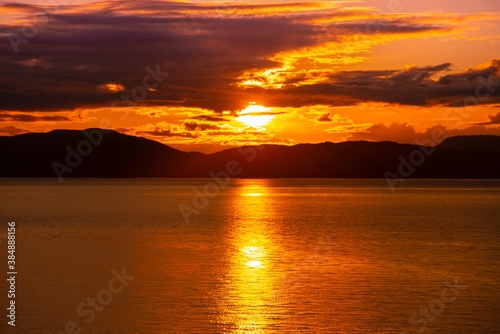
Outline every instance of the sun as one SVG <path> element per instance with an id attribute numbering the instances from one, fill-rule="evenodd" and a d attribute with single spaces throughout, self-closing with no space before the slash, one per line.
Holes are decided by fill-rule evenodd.
<path id="1" fill-rule="evenodd" d="M 261 128 L 269 124 L 276 116 L 269 113 L 271 109 L 260 105 L 255 104 L 255 102 L 250 102 L 248 106 L 244 109 L 240 111 L 239 116 L 234 119 L 250 127 Z"/>

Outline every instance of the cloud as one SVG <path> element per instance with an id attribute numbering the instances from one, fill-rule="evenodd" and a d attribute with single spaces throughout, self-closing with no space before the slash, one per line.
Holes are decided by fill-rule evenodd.
<path id="1" fill-rule="evenodd" d="M 316 119 L 317 122 L 332 122 L 332 120 L 330 116 L 330 113 L 326 113 L 319 115 Z"/>
<path id="2" fill-rule="evenodd" d="M 477 125 L 485 125 L 496 124 L 500 124 L 500 112 L 496 113 L 498 114 L 492 115 L 488 115 L 489 121 L 487 122 L 483 122 L 475 124 Z"/>
<path id="3" fill-rule="evenodd" d="M 269 105 L 288 106 L 298 107 L 306 105 L 322 104 L 334 106 L 353 105 L 366 102 L 379 102 L 399 105 L 422 106 L 449 106 L 460 107 L 475 104 L 495 104 L 500 103 L 500 68 L 498 60 L 492 60 L 490 65 L 486 67 L 480 66 L 460 73 L 446 74 L 450 67 L 450 63 L 424 67 L 414 67 L 398 70 L 384 70 L 344 71 L 332 74 L 330 82 L 286 88 L 285 89 L 261 90 L 261 94 Z"/>
<path id="4" fill-rule="evenodd" d="M 30 131 L 14 126 L 6 126 L 8 127 L 4 127 L 0 128 L 0 135 L 2 135 L 11 136 L 25 133 L 30 132 Z"/>
<path id="5" fill-rule="evenodd" d="M 37 116 L 25 113 L 10 113 L 0 112 L 0 121 L 5 121 L 28 122 L 50 121 L 54 122 L 63 121 L 71 121 L 71 119 L 65 116 L 57 115 L 45 116 Z"/>
<path id="6" fill-rule="evenodd" d="M 364 131 L 357 132 L 351 133 L 352 137 L 348 140 L 356 140 L 379 141 L 392 141 L 404 143 L 411 143 L 415 142 L 416 138 L 416 133 L 414 127 L 405 123 L 400 124 L 396 122 L 394 122 L 387 127 L 383 124 L 376 124 L 371 126 Z"/>
<path id="7" fill-rule="evenodd" d="M 185 129 L 189 131 L 199 131 L 214 130 L 218 130 L 219 128 L 219 126 L 211 124 L 203 123 L 189 122 L 185 122 L 184 125 Z"/>
<path id="8" fill-rule="evenodd" d="M 175 132 L 170 129 L 164 129 L 156 128 L 155 130 L 143 131 L 137 131 L 137 134 L 141 134 L 158 137 L 179 137 L 194 138 L 198 137 L 196 135 L 188 132 Z"/>
<path id="9" fill-rule="evenodd" d="M 446 137 L 450 137 L 464 135 L 493 135 L 500 136 L 500 127 L 489 127 L 483 126 L 476 125 L 461 129 L 446 129 L 445 127 L 445 135 Z"/>
<path id="10" fill-rule="evenodd" d="M 338 4 L 325 2 L 282 4 L 243 4 L 229 8 L 208 3 L 198 3 L 159 1 L 105 1 L 97 3 L 61 6 L 26 44 L 19 45 L 20 53 L 14 54 L 9 38 L 0 39 L 0 64 L 4 70 L 0 79 L 0 111 L 65 111 L 83 107 L 87 108 L 110 107 L 115 100 L 131 93 L 137 86 L 142 87 L 144 77 L 148 74 L 146 67 L 159 65 L 162 71 L 171 73 L 154 90 L 148 91 L 146 99 L 137 102 L 139 106 L 178 106 L 211 109 L 218 115 L 227 110 L 235 111 L 244 109 L 251 94 L 268 100 L 276 106 L 357 104 L 361 101 L 380 101 L 414 105 L 448 104 L 469 94 L 475 81 L 464 83 L 457 77 L 450 76 L 441 82 L 431 80 L 435 74 L 449 69 L 449 64 L 392 71 L 339 72 L 337 66 L 363 61 L 361 54 L 371 51 L 374 46 L 394 40 L 429 34 L 449 34 L 455 29 L 454 18 L 460 17 L 463 23 L 475 19 L 473 15 L 456 17 L 437 14 L 392 16 L 361 8 L 340 8 Z M 39 7 L 9 3 L 0 7 L 22 14 L 37 12 Z M 20 33 L 21 25 L 3 23 L 0 31 Z M 261 83 L 262 88 L 239 85 L 249 79 Z M 370 25 L 380 27 L 378 34 L 368 34 L 363 30 Z M 488 71 L 496 78 L 498 63 Z M 315 61 L 323 66 L 311 67 Z"/>
<path id="11" fill-rule="evenodd" d="M 413 126 L 406 123 L 401 124 L 396 122 L 387 126 L 383 124 L 375 124 L 363 131 L 354 132 L 350 133 L 352 137 L 347 140 L 385 141 L 389 141 L 412 144 L 427 143 L 431 142 L 435 144 L 439 144 L 439 142 L 433 142 L 436 138 L 435 133 L 439 133 L 439 135 L 442 139 L 462 135 L 495 135 L 500 136 L 500 127 L 489 128 L 485 126 L 476 125 L 461 129 L 447 129 L 446 126 L 439 124 L 427 129 L 425 132 L 417 132 Z"/>
<path id="12" fill-rule="evenodd" d="M 114 129 L 116 132 L 124 133 L 127 133 L 133 131 L 133 128 L 125 128 L 122 127 Z"/>
<path id="13" fill-rule="evenodd" d="M 197 115 L 199 116 L 194 116 L 190 118 L 192 119 L 214 122 L 227 122 L 228 120 L 228 119 L 223 117 L 219 117 L 207 115 Z"/>

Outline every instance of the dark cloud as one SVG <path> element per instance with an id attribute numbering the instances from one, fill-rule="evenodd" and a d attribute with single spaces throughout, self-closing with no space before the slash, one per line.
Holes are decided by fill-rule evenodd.
<path id="1" fill-rule="evenodd" d="M 396 121 L 388 126 L 381 124 L 376 124 L 371 126 L 364 131 L 359 132 L 351 133 L 352 137 L 350 140 L 357 140 L 380 141 L 392 141 L 404 143 L 413 143 L 416 139 L 416 132 L 413 126 L 409 125 L 406 123 L 399 124 Z"/>
<path id="2" fill-rule="evenodd" d="M 122 128 L 116 128 L 115 131 L 122 133 L 126 133 L 130 132 L 134 130 L 133 128 L 126 128 L 120 127 Z"/>
<path id="3" fill-rule="evenodd" d="M 291 17 L 240 17 L 224 20 L 194 12 L 197 6 L 191 5 L 193 13 L 182 16 L 179 10 L 189 8 L 188 4 L 180 5 L 175 3 L 144 1 L 139 3 L 125 2 L 116 3 L 119 8 L 113 7 L 115 2 L 110 2 L 110 8 L 82 10 L 78 13 L 58 11 L 27 45 L 20 45 L 21 52 L 14 54 L 8 39 L 2 39 L 0 46 L 0 62 L 6 70 L 0 81 L 0 110 L 49 110 L 72 109 L 84 105 L 110 105 L 121 93 L 108 92 L 100 87 L 107 83 L 120 83 L 128 91 L 141 84 L 146 73 L 145 67 L 160 64 L 162 70 L 171 73 L 154 94 L 149 94 L 148 98 L 162 104 L 202 106 L 217 110 L 242 108 L 246 102 L 236 102 L 227 93 L 228 88 L 240 72 L 248 68 L 269 66 L 274 63 L 265 59 L 278 52 L 298 47 L 315 45 L 316 28 L 312 25 L 296 23 Z M 139 15 L 134 12 L 140 10 L 157 11 L 159 15 Z M 123 15 L 114 15 L 117 10 Z M 179 103 L 170 101 L 184 101 Z"/>
<path id="4" fill-rule="evenodd" d="M 206 115 L 200 115 L 198 116 L 191 117 L 191 119 L 213 122 L 226 122 L 229 120 L 223 117 L 219 117 Z"/>
<path id="5" fill-rule="evenodd" d="M 500 127 L 495 127 L 489 128 L 485 126 L 474 125 L 463 129 L 448 129 L 444 126 L 439 124 L 427 129 L 425 132 L 417 132 L 413 126 L 406 123 L 393 123 L 388 126 L 381 124 L 376 124 L 371 126 L 364 131 L 352 133 L 350 140 L 383 141 L 390 141 L 402 143 L 428 145 L 432 146 L 440 143 L 446 138 L 464 135 L 500 135 Z"/>
<path id="6" fill-rule="evenodd" d="M 418 106 L 433 106 L 438 105 L 459 107 L 474 104 L 493 104 L 500 103 L 500 89 L 499 64 L 498 60 L 493 60 L 488 68 L 471 69 L 464 72 L 450 75 L 445 75 L 435 79 L 443 71 L 449 70 L 450 63 L 426 67 L 413 67 L 401 70 L 369 71 L 346 71 L 333 74 L 330 83 L 325 83 L 286 88 L 278 90 L 268 91 L 261 90 L 260 94 L 266 97 L 267 105 L 283 105 L 297 107 L 306 105 L 321 104 L 337 106 L 352 105 L 363 102 L 379 102 Z"/>
<path id="7" fill-rule="evenodd" d="M 256 112 L 245 112 L 241 114 L 244 115 L 257 116 L 274 115 L 278 115 L 285 114 L 285 112 L 273 111 L 260 111 Z"/>
<path id="8" fill-rule="evenodd" d="M 439 72 L 449 70 L 451 65 L 450 63 L 446 63 L 439 65 L 435 66 L 417 67 L 412 67 L 406 70 L 397 72 L 389 76 L 389 80 L 393 82 L 398 84 L 411 83 L 419 83 L 430 78 L 433 75 Z"/>
<path id="9" fill-rule="evenodd" d="M 332 120 L 330 116 L 330 113 L 325 113 L 321 115 L 317 118 L 316 117 L 316 121 L 321 122 L 332 122 Z"/>
<path id="10" fill-rule="evenodd" d="M 0 110 L 34 111 L 69 110 L 81 107 L 108 107 L 123 93 L 104 89 L 104 84 L 115 83 L 124 86 L 126 93 L 143 84 L 143 78 L 147 75 L 146 66 L 156 67 L 156 63 L 170 75 L 153 91 L 149 91 L 142 104 L 209 108 L 219 113 L 224 110 L 243 110 L 248 103 L 248 91 L 233 84 L 240 75 L 250 69 L 261 70 L 282 65 L 269 59 L 280 52 L 301 49 L 340 39 L 344 35 L 355 34 L 368 25 L 377 25 L 387 34 L 428 32 L 447 30 L 441 25 L 421 24 L 410 19 L 389 18 L 379 21 L 362 21 L 354 15 L 349 19 L 352 23 L 318 25 L 318 18 L 346 17 L 354 13 L 346 11 L 325 10 L 316 3 L 300 3 L 284 5 L 238 5 L 238 14 L 220 18 L 225 9 L 213 5 L 158 1 L 106 1 L 96 4 L 59 7 L 50 12 L 49 22 L 39 28 L 38 33 L 25 44 L 19 45 L 20 53 L 14 53 L 9 38 L 0 40 L 0 64 L 2 71 L 0 82 Z M 429 79 L 432 73 L 447 69 L 449 65 L 444 64 L 439 66 L 390 72 L 391 78 L 378 77 L 376 72 L 343 72 L 332 75 L 328 84 L 291 88 L 270 92 L 278 98 L 268 97 L 277 106 L 307 105 L 322 102 L 339 105 L 341 100 L 348 104 L 371 100 L 423 105 L 428 101 L 470 94 L 470 88 L 461 83 L 454 84 L 458 79 L 452 76 L 442 82 L 431 84 Z M 21 34 L 20 28 L 3 24 L 0 28 L 0 32 Z M 40 11 L 39 7 L 10 4 L 11 9 L 15 7 L 29 12 Z M 299 74 L 284 83 L 291 86 L 301 80 Z M 281 8 L 280 13 L 273 14 L 272 10 Z M 284 10 L 290 11 L 290 15 L 283 15 Z"/>
<path id="11" fill-rule="evenodd" d="M 483 122 L 475 124 L 477 125 L 485 125 L 496 124 L 500 124 L 500 112 L 496 113 L 498 114 L 492 115 L 488 115 L 489 121 L 487 122 Z"/>
<path id="12" fill-rule="evenodd" d="M 331 25 L 343 32 L 355 32 L 359 33 L 372 34 L 376 32 L 382 32 L 386 34 L 405 33 L 413 33 L 418 32 L 433 31 L 437 30 L 436 25 L 426 24 L 416 24 L 410 21 L 400 20 L 395 20 L 391 21 L 387 20 L 378 20 L 373 21 L 368 21 L 356 23 L 343 23 Z M 448 29 L 446 28 L 440 28 L 443 29 Z"/>
<path id="13" fill-rule="evenodd" d="M 20 134 L 30 132 L 30 131 L 14 126 L 6 126 L 8 127 L 4 127 L 0 128 L 0 135 L 4 135 L 11 136 Z"/>
<path id="14" fill-rule="evenodd" d="M 182 137 L 193 138 L 197 138 L 196 134 L 192 134 L 187 132 L 175 132 L 170 129 L 163 129 L 157 128 L 157 129 L 150 131 L 137 131 L 138 134 L 142 134 L 159 137 Z"/>
<path id="15" fill-rule="evenodd" d="M 28 122 L 51 121 L 71 121 L 71 119 L 67 117 L 58 115 L 48 116 L 37 116 L 29 114 L 19 113 L 14 113 L 16 114 L 10 113 L 0 112 L 0 121 L 7 121 Z"/>
<path id="16" fill-rule="evenodd" d="M 217 130 L 220 128 L 216 125 L 204 123 L 188 122 L 187 121 L 184 125 L 185 129 L 189 131 L 200 131 L 213 130 Z"/>

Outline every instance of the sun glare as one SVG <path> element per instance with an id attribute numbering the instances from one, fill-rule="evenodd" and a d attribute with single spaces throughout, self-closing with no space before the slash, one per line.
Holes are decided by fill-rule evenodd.
<path id="1" fill-rule="evenodd" d="M 248 106 L 240 112 L 238 117 L 234 118 L 239 122 L 251 127 L 260 128 L 265 126 L 269 124 L 276 116 L 269 113 L 271 109 L 260 105 L 255 104 L 255 102 L 250 102 Z"/>
<path id="2" fill-rule="evenodd" d="M 263 195 L 260 193 L 247 193 L 245 194 L 244 195 L 244 196 L 253 197 L 259 197 Z"/>

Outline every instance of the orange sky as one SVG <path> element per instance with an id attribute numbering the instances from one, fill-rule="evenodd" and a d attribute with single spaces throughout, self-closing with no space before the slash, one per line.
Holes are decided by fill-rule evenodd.
<path id="1" fill-rule="evenodd" d="M 123 133 L 147 137 L 180 149 L 212 152 L 226 147 L 245 144 L 314 142 L 356 140 L 388 140 L 413 143 L 431 138 L 432 129 L 444 129 L 447 136 L 463 134 L 500 134 L 500 2 L 492 0 L 468 2 L 391 0 L 291 2 L 209 1 L 195 3 L 182 1 L 86 1 L 48 0 L 19 2 L 0 5 L 0 62 L 3 74 L 0 80 L 0 136 L 60 129 L 111 128 Z"/>

